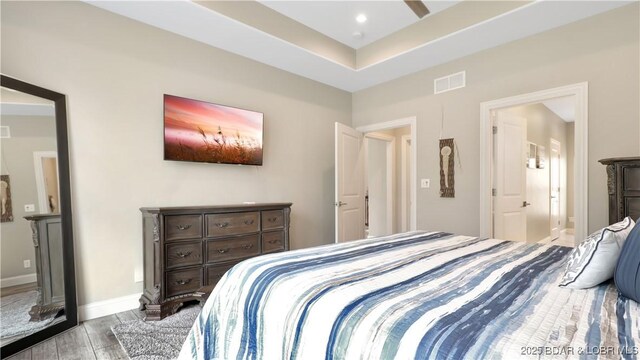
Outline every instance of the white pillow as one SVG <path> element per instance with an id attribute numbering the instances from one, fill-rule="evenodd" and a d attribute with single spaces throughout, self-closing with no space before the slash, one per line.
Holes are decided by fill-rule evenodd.
<path id="1" fill-rule="evenodd" d="M 622 221 L 604 228 L 592 234 L 573 250 L 571 254 L 562 280 L 558 286 L 564 287 L 582 289 L 593 287 L 613 277 L 616 264 L 622 247 L 624 242 L 636 223 L 629 216 Z"/>

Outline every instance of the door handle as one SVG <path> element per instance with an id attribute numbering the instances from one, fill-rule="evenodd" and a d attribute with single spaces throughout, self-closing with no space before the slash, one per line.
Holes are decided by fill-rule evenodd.
<path id="1" fill-rule="evenodd" d="M 338 202 L 333 204 L 335 204 L 335 206 L 340 207 L 347 205 L 348 204 L 341 201 Z"/>
<path id="2" fill-rule="evenodd" d="M 532 204 L 525 201 L 523 201 L 523 205 L 522 206 L 523 208 L 531 205 Z"/>

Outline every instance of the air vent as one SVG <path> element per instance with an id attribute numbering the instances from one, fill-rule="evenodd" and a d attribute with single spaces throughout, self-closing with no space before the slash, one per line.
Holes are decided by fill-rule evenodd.
<path id="1" fill-rule="evenodd" d="M 10 129 L 9 126 L 0 126 L 0 138 L 9 138 L 11 137 L 10 133 Z"/>
<path id="2" fill-rule="evenodd" d="M 434 80 L 434 94 L 437 94 L 457 89 L 462 88 L 466 86 L 466 71 L 460 72 L 443 77 Z"/>

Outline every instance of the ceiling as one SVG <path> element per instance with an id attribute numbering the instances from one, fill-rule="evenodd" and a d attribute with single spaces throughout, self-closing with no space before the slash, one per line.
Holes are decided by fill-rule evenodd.
<path id="1" fill-rule="evenodd" d="M 250 1 L 234 1 L 230 2 L 198 0 L 164 1 L 115 1 L 83 0 L 92 5 L 135 20 L 346 91 L 354 92 L 487 49 L 549 30 L 632 3 L 634 0 L 612 1 L 460 1 L 444 9 L 438 9 L 437 2 L 427 2 L 434 12 L 419 22 L 395 13 L 404 11 L 399 0 L 387 1 L 383 5 L 368 3 L 372 10 L 363 41 L 378 35 L 383 37 L 371 42 L 347 46 L 340 40 L 351 32 L 354 9 L 360 9 L 356 2 L 338 2 L 334 4 L 310 0 L 279 4 Z M 389 16 L 379 21 L 380 11 Z M 306 10 L 308 18 L 300 18 Z"/>
<path id="2" fill-rule="evenodd" d="M 357 49 L 387 36 L 420 20 L 402 0 L 382 1 L 323 1 L 307 0 L 289 1 L 257 0 L 262 4 L 286 16 L 352 48 Z M 425 22 L 431 16 L 454 5 L 461 0 L 454 1 L 423 1 L 431 13 L 425 17 Z M 360 14 L 365 14 L 368 20 L 361 24 L 354 19 Z M 353 35 L 360 32 L 360 37 Z"/>
<path id="3" fill-rule="evenodd" d="M 547 100 L 541 103 L 545 106 L 566 122 L 575 122 L 575 96 L 566 96 L 568 97 L 563 97 Z"/>

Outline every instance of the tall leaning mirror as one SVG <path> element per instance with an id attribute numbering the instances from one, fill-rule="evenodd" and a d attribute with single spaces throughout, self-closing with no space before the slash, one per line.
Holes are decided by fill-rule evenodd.
<path id="1" fill-rule="evenodd" d="M 66 108 L 65 95 L 6 76 L 2 74 L 0 94 L 0 250 L 0 341 L 2 358 L 18 352 L 65 330 L 77 325 L 77 313 L 69 172 Z"/>

